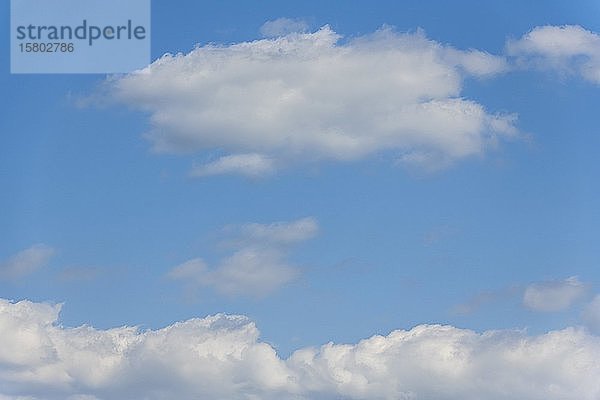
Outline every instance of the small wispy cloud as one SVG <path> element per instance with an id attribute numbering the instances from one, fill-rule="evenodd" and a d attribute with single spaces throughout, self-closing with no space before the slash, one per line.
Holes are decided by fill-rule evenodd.
<path id="1" fill-rule="evenodd" d="M 317 220 L 311 216 L 304 218 L 289 222 L 277 222 L 268 224 L 250 223 L 237 226 L 229 229 L 230 232 L 235 234 L 240 241 L 248 243 L 263 244 L 267 243 L 272 244 L 292 244 L 302 242 L 314 237 L 317 233 L 319 228 Z"/>
<path id="2" fill-rule="evenodd" d="M 273 161 L 269 158 L 260 154 L 253 153 L 251 154 L 239 154 L 223 156 L 214 161 L 199 165 L 194 165 L 190 172 L 190 176 L 195 177 L 202 177 L 227 174 L 238 174 L 253 178 L 257 178 L 267 176 L 271 174 L 275 171 L 275 167 Z"/>
<path id="3" fill-rule="evenodd" d="M 309 27 L 308 23 L 301 19 L 294 19 L 282 17 L 277 19 L 268 21 L 263 24 L 260 29 L 260 33 L 265 37 L 270 38 L 280 37 L 288 35 L 294 33 L 304 33 L 308 31 Z"/>
<path id="4" fill-rule="evenodd" d="M 94 267 L 82 267 L 76 266 L 74 267 L 68 267 L 64 268 L 59 272 L 58 276 L 58 280 L 64 283 L 74 282 L 78 282 L 91 281 L 98 277 L 101 273 L 101 269 Z"/>
<path id="5" fill-rule="evenodd" d="M 577 25 L 549 26 L 537 26 L 517 40 L 512 40 L 507 43 L 507 53 L 516 58 L 517 62 L 521 67 L 555 71 L 562 74 L 577 75 L 593 83 L 600 84 L 600 35 Z"/>
<path id="6" fill-rule="evenodd" d="M 581 282 L 577 277 L 573 276 L 563 280 L 558 280 L 533 283 L 526 288 L 523 295 L 523 304 L 528 308 L 535 311 L 546 312 L 556 312 L 565 310 L 571 307 L 574 303 L 582 298 L 585 294 L 588 286 Z"/>
<path id="7" fill-rule="evenodd" d="M 474 313 L 484 306 L 494 303 L 510 300 L 520 299 L 522 306 L 530 310 L 540 312 L 560 312 L 568 309 L 576 303 L 584 298 L 589 289 L 589 285 L 580 281 L 576 275 L 565 279 L 541 281 L 531 283 L 526 285 L 520 284 L 515 284 L 494 290 L 484 290 L 479 292 L 470 298 L 465 302 L 457 305 L 452 308 L 452 313 L 456 315 L 466 315 Z"/>
<path id="8" fill-rule="evenodd" d="M 0 279 L 9 280 L 15 280 L 29 275 L 44 267 L 55 253 L 55 250 L 50 246 L 43 244 L 37 244 L 15 254 L 5 261 L 0 263 Z"/>
<path id="9" fill-rule="evenodd" d="M 522 294 L 523 290 L 521 286 L 516 285 L 512 285 L 496 290 L 491 290 L 481 291 L 467 300 L 466 302 L 454 306 L 452 310 L 452 314 L 465 316 L 474 313 L 483 307 L 490 304 L 516 297 Z"/>
<path id="10" fill-rule="evenodd" d="M 298 269 L 289 263 L 287 259 L 290 246 L 307 240 L 313 237 L 318 232 L 318 222 L 313 218 L 309 217 L 290 222 L 280 222 L 269 224 L 252 223 L 226 229 L 234 236 L 227 241 L 227 247 L 234 248 L 232 254 L 223 258 L 212 268 L 201 258 L 195 258 L 187 261 L 175 267 L 168 273 L 168 277 L 185 282 L 187 286 L 192 288 L 211 287 L 221 294 L 237 296 L 242 295 L 258 297 L 264 297 L 297 277 L 300 273 Z"/>
<path id="11" fill-rule="evenodd" d="M 587 304 L 583 312 L 583 320 L 586 326 L 593 332 L 600 335 L 600 294 L 595 296 L 591 302 Z"/>

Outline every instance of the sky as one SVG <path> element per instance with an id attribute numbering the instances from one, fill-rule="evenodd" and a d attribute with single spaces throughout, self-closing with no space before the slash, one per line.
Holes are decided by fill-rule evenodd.
<path id="1" fill-rule="evenodd" d="M 0 312 L 0 399 L 449 399 L 600 399 L 600 190 L 599 125 L 600 83 L 600 5 L 593 1 L 453 1 L 208 2 L 152 0 L 152 63 L 140 71 L 118 75 L 84 74 L 10 74 L 9 35 L 0 35 Z M 2 4 L 0 24 L 9 26 L 10 9 Z"/>

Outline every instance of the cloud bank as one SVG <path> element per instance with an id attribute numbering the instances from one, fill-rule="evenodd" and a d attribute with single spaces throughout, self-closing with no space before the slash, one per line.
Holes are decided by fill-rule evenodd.
<path id="1" fill-rule="evenodd" d="M 318 232 L 318 224 L 315 218 L 308 217 L 290 222 L 281 222 L 270 224 L 261 224 L 253 223 L 235 227 L 229 227 L 229 234 L 234 236 L 225 244 L 234 249 L 232 254 L 220 260 L 214 268 L 210 268 L 204 260 L 200 258 L 189 260 L 173 268 L 168 275 L 172 279 L 183 281 L 191 289 L 205 287 L 210 287 L 222 294 L 237 296 L 242 295 L 261 297 L 265 296 L 291 281 L 299 275 L 299 270 L 287 261 L 289 247 L 312 238 Z"/>
<path id="2" fill-rule="evenodd" d="M 398 330 L 384 336 L 374 336 L 354 344 L 326 344 L 320 347 L 299 349 L 286 359 L 281 359 L 270 345 L 260 341 L 258 328 L 247 317 L 221 314 L 177 323 L 161 329 L 144 331 L 131 327 L 100 330 L 89 327 L 66 328 L 57 323 L 61 306 L 22 301 L 17 303 L 0 300 L 0 399 L 101 399 L 122 400 L 136 398 L 153 399 L 356 399 L 523 400 L 594 400 L 600 397 L 600 338 L 581 329 L 571 328 L 536 336 L 514 331 L 493 331 L 480 334 L 451 326 L 421 325 L 408 331 Z"/>
<path id="3" fill-rule="evenodd" d="M 228 45 L 201 45 L 186 54 L 167 54 L 139 71 L 109 81 L 110 94 L 118 101 L 150 113 L 151 130 L 146 135 L 157 152 L 179 153 L 214 152 L 224 153 L 223 158 L 194 167 L 192 175 L 201 176 L 237 172 L 255 175 L 271 172 L 275 166 L 323 160 L 351 161 L 382 153 L 389 153 L 401 162 L 423 165 L 428 168 L 444 166 L 467 157 L 480 156 L 503 139 L 517 135 L 514 115 L 491 114 L 480 103 L 461 97 L 464 77 L 482 77 L 495 75 L 508 69 L 505 59 L 477 50 L 459 50 L 428 39 L 423 33 L 397 33 L 387 26 L 372 34 L 344 40 L 327 25 L 312 33 L 290 32 L 303 28 L 279 19 L 263 27 L 265 32 L 277 37 Z"/>

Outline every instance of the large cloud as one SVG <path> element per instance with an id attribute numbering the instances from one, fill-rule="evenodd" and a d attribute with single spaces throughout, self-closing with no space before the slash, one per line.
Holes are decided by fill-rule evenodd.
<path id="1" fill-rule="evenodd" d="M 287 254 L 289 246 L 308 240 L 318 232 L 318 224 L 315 218 L 307 217 L 295 221 L 266 224 L 251 223 L 236 227 L 228 227 L 229 234 L 234 236 L 226 244 L 234 249 L 232 254 L 220 260 L 214 268 L 210 268 L 202 258 L 195 258 L 187 261 L 173 268 L 168 274 L 170 278 L 183 281 L 187 284 L 188 288 L 211 287 L 223 294 L 232 295 L 248 295 L 261 297 L 268 294 L 294 279 L 299 273 L 298 269 L 288 263 Z"/>
<path id="2" fill-rule="evenodd" d="M 600 338 L 580 329 L 571 328 L 531 337 L 522 332 L 508 331 L 478 333 L 449 326 L 425 325 L 406 331 L 394 331 L 386 336 L 374 336 L 354 344 L 327 344 L 317 348 L 301 348 L 286 359 L 281 359 L 273 348 L 259 339 L 259 332 L 253 322 L 242 316 L 218 315 L 176 323 L 163 329 L 142 331 L 126 327 L 101 331 L 90 327 L 66 328 L 56 323 L 60 307 L 24 301 L 15 303 L 0 299 L 0 399 L 30 398 L 47 400 L 62 399 L 207 399 L 368 399 L 507 400 L 597 400 L 600 396 Z"/>
<path id="3" fill-rule="evenodd" d="M 210 45 L 198 46 L 188 54 L 164 55 L 145 69 L 111 80 L 111 93 L 117 100 L 150 113 L 152 129 L 147 135 L 156 151 L 173 153 L 211 151 L 224 157 L 194 168 L 191 174 L 199 176 L 236 172 L 257 175 L 270 173 L 275 166 L 322 159 L 355 160 L 380 152 L 390 152 L 401 161 L 439 167 L 466 157 L 481 155 L 500 138 L 517 135 L 513 116 L 491 114 L 477 102 L 461 97 L 464 76 L 484 77 L 505 71 L 505 59 L 475 50 L 462 51 L 427 39 L 423 33 L 399 34 L 388 28 L 343 42 L 338 34 L 326 26 L 313 33 L 290 33 L 285 36 L 224 46 Z"/>
<path id="4" fill-rule="evenodd" d="M 537 26 L 518 40 L 508 41 L 507 50 L 510 55 L 515 56 L 520 64 L 526 67 L 533 67 L 546 70 L 550 69 L 563 73 L 580 75 L 585 79 L 600 85 L 600 35 L 577 25 L 567 25 L 563 26 Z"/>

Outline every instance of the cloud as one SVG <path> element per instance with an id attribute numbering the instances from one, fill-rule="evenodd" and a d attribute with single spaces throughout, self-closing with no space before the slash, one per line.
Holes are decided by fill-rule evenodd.
<path id="1" fill-rule="evenodd" d="M 583 319 L 587 327 L 593 332 L 600 335 L 600 295 L 596 295 L 592 301 L 585 307 L 583 314 Z"/>
<path id="2" fill-rule="evenodd" d="M 578 75 L 593 83 L 600 84 L 600 35 L 577 25 L 565 25 L 563 26 L 538 26 L 519 39 L 507 42 L 507 53 L 517 58 L 517 62 L 523 66 L 546 70 L 552 70 L 565 74 L 573 74 Z"/>
<path id="3" fill-rule="evenodd" d="M 54 254 L 54 249 L 44 244 L 36 244 L 14 255 L 4 262 L 0 262 L 0 279 L 10 280 L 22 278 L 33 273 L 47 264 L 48 262 Z"/>
<path id="4" fill-rule="evenodd" d="M 80 283 L 86 281 L 91 281 L 95 279 L 102 273 L 102 269 L 95 267 L 83 267 L 76 266 L 72 267 L 66 267 L 62 269 L 58 275 L 58 280 L 64 283 L 69 283 L 76 282 Z"/>
<path id="5" fill-rule="evenodd" d="M 474 313 L 484 306 L 496 302 L 509 299 L 513 297 L 520 297 L 523 293 L 523 288 L 517 285 L 512 285 L 500 289 L 494 290 L 481 291 L 467 300 L 466 302 L 457 305 L 452 308 L 452 313 L 456 315 L 468 315 Z"/>
<path id="6" fill-rule="evenodd" d="M 290 222 L 281 222 L 270 224 L 248 224 L 237 227 L 228 227 L 229 232 L 235 237 L 224 244 L 235 249 L 232 254 L 220 260 L 214 268 L 210 268 L 202 258 L 196 258 L 185 262 L 171 270 L 168 274 L 170 278 L 183 281 L 189 288 L 211 287 L 223 294 L 236 296 L 240 295 L 262 297 L 267 295 L 299 276 L 299 270 L 287 261 L 288 250 L 289 246 L 309 239 L 317 233 L 318 225 L 315 219 L 309 217 Z"/>
<path id="7" fill-rule="evenodd" d="M 272 160 L 260 154 L 242 154 L 230 155 L 221 157 L 215 161 L 202 165 L 194 166 L 189 174 L 194 177 L 201 177 L 224 174 L 238 174 L 245 175 L 249 177 L 260 177 L 268 175 L 274 172 L 274 166 Z"/>
<path id="8" fill-rule="evenodd" d="M 268 224 L 251 223 L 242 225 L 238 228 L 237 235 L 246 242 L 272 243 L 287 244 L 292 244 L 302 242 L 315 236 L 318 231 L 318 223 L 316 219 L 312 217 L 307 217 L 291 222 L 279 222 Z"/>
<path id="9" fill-rule="evenodd" d="M 0 347 L 0 396 L 7 398 L 126 400 L 131 398 L 158 399 L 297 399 L 362 399 L 515 400 L 528 399 L 561 400 L 596 400 L 600 395 L 600 338 L 580 329 L 570 328 L 532 337 L 518 331 L 491 331 L 480 334 L 450 326 L 422 325 L 407 331 L 397 330 L 385 336 L 377 335 L 354 344 L 326 344 L 320 347 L 299 349 L 286 359 L 281 359 L 270 345 L 261 341 L 258 329 L 247 317 L 222 314 L 179 322 L 161 329 L 141 331 L 133 327 L 100 330 L 87 326 L 67 328 L 57 324 L 60 307 L 26 301 L 15 303 L 0 299 L 0 334 L 5 345 Z"/>
<path id="10" fill-rule="evenodd" d="M 192 170 L 199 175 L 239 172 L 254 175 L 270 172 L 274 167 L 325 160 L 350 161 L 384 153 L 403 162 L 425 166 L 444 166 L 468 157 L 480 156 L 503 140 L 518 135 L 514 115 L 492 114 L 482 104 L 461 97 L 464 77 L 484 77 L 504 72 L 507 67 L 505 59 L 477 50 L 459 50 L 428 39 L 421 30 L 415 33 L 397 33 L 387 26 L 372 34 L 344 40 L 327 25 L 313 33 L 292 33 L 285 36 L 227 45 L 202 45 L 187 54 L 167 54 L 143 69 L 108 81 L 109 92 L 113 99 L 149 113 L 152 128 L 146 135 L 156 152 L 181 153 L 224 152 L 225 157 Z"/>
<path id="11" fill-rule="evenodd" d="M 167 275 L 173 279 L 182 280 L 189 285 L 214 287 L 220 293 L 230 295 L 248 295 L 262 297 L 272 292 L 292 280 L 298 275 L 298 271 L 287 263 L 283 254 L 279 251 L 270 249 L 244 248 L 220 261 L 214 270 L 209 269 L 204 261 L 198 258 L 190 260 L 172 269 Z"/>
<path id="12" fill-rule="evenodd" d="M 290 34 L 297 33 L 304 33 L 308 31 L 308 25 L 305 21 L 298 19 L 283 18 L 279 18 L 274 20 L 268 21 L 263 24 L 260 29 L 260 33 L 265 37 L 271 38 L 278 37 L 286 36 Z"/>
<path id="13" fill-rule="evenodd" d="M 542 282 L 529 285 L 525 290 L 523 298 L 523 304 L 527 307 L 535 311 L 550 312 L 563 311 L 570 307 L 586 293 L 587 289 L 586 285 L 579 281 L 577 277 L 571 277 L 564 280 Z"/>

